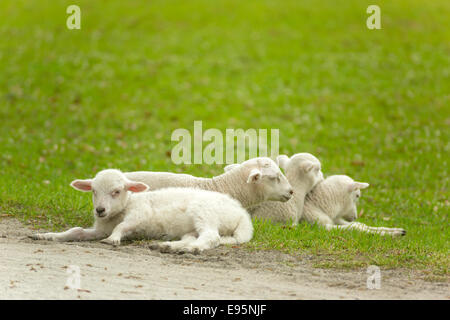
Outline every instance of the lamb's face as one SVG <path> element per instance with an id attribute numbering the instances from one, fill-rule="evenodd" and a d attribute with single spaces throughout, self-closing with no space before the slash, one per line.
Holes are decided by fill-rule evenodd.
<path id="1" fill-rule="evenodd" d="M 278 168 L 278 170 L 270 170 L 268 173 L 267 170 L 262 170 L 263 174 L 261 178 L 261 182 L 259 183 L 259 187 L 266 200 L 287 202 L 293 195 L 293 189 L 287 179 Z"/>
<path id="2" fill-rule="evenodd" d="M 100 218 L 106 218 L 111 217 L 120 212 L 125 208 L 128 195 L 125 179 L 121 173 L 107 170 L 105 170 L 98 173 L 94 179 L 92 185 L 92 197 L 95 215 Z"/>
<path id="3" fill-rule="evenodd" d="M 345 220 L 350 222 L 355 220 L 358 218 L 357 213 L 357 202 L 355 202 L 351 194 L 347 200 L 348 201 L 344 201 L 344 205 L 341 209 L 341 211 L 339 215 L 341 217 Z"/>
<path id="4" fill-rule="evenodd" d="M 285 171 L 288 178 L 292 181 L 299 179 L 299 181 L 307 183 L 307 184 L 311 190 L 313 187 L 324 179 L 323 174 L 321 170 L 321 164 L 319 160 L 311 154 L 307 153 L 298 153 L 289 158 L 286 156 L 279 156 L 278 159 L 280 165 Z"/>
<path id="5" fill-rule="evenodd" d="M 346 215 L 343 217 L 345 218 L 349 221 L 353 221 L 358 218 L 357 213 L 357 205 L 361 196 L 361 189 L 366 189 L 369 185 L 368 183 L 364 183 L 353 181 L 347 186 L 347 190 L 349 198 L 349 208 Z"/>
<path id="6" fill-rule="evenodd" d="M 104 219 L 110 218 L 123 211 L 127 203 L 129 194 L 128 191 L 139 192 L 148 190 L 148 186 L 143 183 L 130 181 L 118 170 L 108 169 L 99 172 L 94 179 L 84 180 L 74 180 L 71 185 L 76 189 L 82 191 L 92 191 L 93 195 L 92 196 L 94 211 L 94 215 L 99 218 Z"/>
<path id="7" fill-rule="evenodd" d="M 348 221 L 354 221 L 357 217 L 357 205 L 361 196 L 361 189 L 367 188 L 370 184 L 355 181 L 349 177 L 344 175 L 338 175 L 329 177 L 326 181 L 326 185 L 330 186 L 330 190 L 334 190 L 334 198 L 338 200 L 341 203 L 337 206 L 341 208 L 341 211 L 338 215 Z"/>
<path id="8" fill-rule="evenodd" d="M 240 164 L 226 166 L 225 171 L 233 170 L 233 169 L 241 167 L 245 170 L 249 172 L 247 182 L 255 187 L 256 191 L 263 196 L 264 200 L 279 201 L 286 202 L 293 196 L 293 189 L 289 182 L 275 162 L 269 158 L 263 157 L 248 160 Z"/>

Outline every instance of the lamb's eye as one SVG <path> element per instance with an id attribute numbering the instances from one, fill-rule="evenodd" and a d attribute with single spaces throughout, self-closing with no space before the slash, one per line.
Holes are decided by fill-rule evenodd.
<path id="1" fill-rule="evenodd" d="M 120 190 L 116 190 L 114 191 L 113 191 L 112 195 L 113 197 L 117 197 L 120 193 Z"/>

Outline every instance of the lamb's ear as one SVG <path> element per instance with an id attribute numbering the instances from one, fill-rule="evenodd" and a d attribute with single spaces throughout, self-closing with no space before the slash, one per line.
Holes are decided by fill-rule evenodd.
<path id="1" fill-rule="evenodd" d="M 360 189 L 365 189 L 369 187 L 369 183 L 361 182 L 355 182 L 357 188 Z"/>
<path id="2" fill-rule="evenodd" d="M 129 191 L 136 192 L 143 192 L 148 190 L 149 188 L 150 187 L 146 184 L 141 182 L 130 181 L 125 184 L 125 189 Z"/>
<path id="3" fill-rule="evenodd" d="M 301 166 L 305 172 L 308 172 L 314 169 L 314 168 L 318 168 L 318 165 L 316 163 L 309 161 L 304 161 L 301 165 Z"/>
<path id="4" fill-rule="evenodd" d="M 259 169 L 253 168 L 255 169 L 252 169 L 248 177 L 247 183 L 255 183 L 259 181 L 261 179 L 262 175 L 261 171 Z"/>
<path id="5" fill-rule="evenodd" d="M 224 172 L 227 172 L 235 168 L 239 167 L 239 164 L 231 164 L 224 167 Z"/>
<path id="6" fill-rule="evenodd" d="M 290 160 L 290 158 L 286 155 L 279 155 L 276 159 L 278 166 L 284 170 L 286 170 L 286 168 Z"/>
<path id="7" fill-rule="evenodd" d="M 71 186 L 75 189 L 80 191 L 87 192 L 92 191 L 92 179 L 81 180 L 77 179 L 77 180 L 72 181 L 70 185 Z"/>
<path id="8" fill-rule="evenodd" d="M 358 182 L 354 181 L 356 182 L 353 182 L 349 185 L 348 190 L 350 192 L 352 192 L 358 189 L 364 189 L 368 187 L 369 187 L 369 185 L 368 183 Z"/>

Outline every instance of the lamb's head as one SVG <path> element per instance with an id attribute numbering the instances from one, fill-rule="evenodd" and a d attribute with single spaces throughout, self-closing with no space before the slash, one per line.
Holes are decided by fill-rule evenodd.
<path id="1" fill-rule="evenodd" d="M 292 196 L 294 191 L 291 185 L 278 166 L 273 160 L 267 157 L 260 157 L 247 160 L 240 164 L 233 164 L 229 165 L 224 168 L 225 172 L 238 169 L 246 175 L 247 183 L 252 185 L 255 189 L 255 193 L 260 194 L 265 200 L 280 201 L 284 202 L 289 200 Z"/>
<path id="2" fill-rule="evenodd" d="M 92 191 L 93 194 L 92 199 L 93 199 L 94 213 L 96 217 L 104 219 L 112 217 L 124 210 L 129 196 L 129 191 L 134 192 L 140 192 L 147 191 L 149 187 L 145 184 L 141 182 L 137 182 L 127 179 L 121 171 L 113 169 L 107 169 L 97 173 L 94 179 L 80 180 L 76 180 L 72 181 L 71 186 L 77 190 L 87 192 Z"/>
<path id="3" fill-rule="evenodd" d="M 359 182 L 355 181 L 351 178 L 345 175 L 335 175 L 327 178 L 324 182 L 324 186 L 329 190 L 333 190 L 335 197 L 340 203 L 339 204 L 340 211 L 338 215 L 348 221 L 352 221 L 357 219 L 357 206 L 359 199 L 361 195 L 361 190 L 370 187 L 368 183 Z"/>
<path id="4" fill-rule="evenodd" d="M 321 170 L 321 163 L 316 157 L 309 153 L 297 153 L 290 158 L 285 155 L 281 155 L 277 157 L 278 165 L 284 170 L 289 181 L 294 182 L 305 185 L 309 191 L 318 183 L 324 179 L 323 174 Z"/>

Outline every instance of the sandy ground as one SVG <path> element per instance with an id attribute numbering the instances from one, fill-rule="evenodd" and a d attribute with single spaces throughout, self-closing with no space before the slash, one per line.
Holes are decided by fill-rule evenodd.
<path id="1" fill-rule="evenodd" d="M 399 270 L 381 270 L 381 289 L 367 290 L 367 270 L 346 271 L 326 270 L 311 267 L 310 256 L 295 257 L 278 252 L 266 251 L 250 252 L 244 249 L 221 247 L 199 255 L 186 254 L 182 255 L 165 254 L 150 250 L 147 243 L 129 243 L 117 248 L 95 242 L 59 243 L 44 241 L 34 241 L 26 237 L 34 232 L 14 219 L 0 219 L 0 299 L 450 299 L 448 282 L 428 282 L 416 277 L 413 273 Z M 68 279 L 73 279 L 69 273 L 73 265 L 80 268 L 80 289 L 72 289 L 67 286 Z"/>

